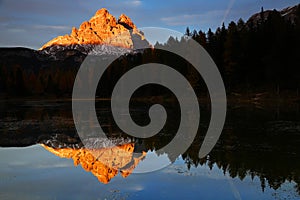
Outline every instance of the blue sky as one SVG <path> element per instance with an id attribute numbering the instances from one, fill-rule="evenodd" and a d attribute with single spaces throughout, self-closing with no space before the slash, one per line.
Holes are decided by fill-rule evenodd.
<path id="1" fill-rule="evenodd" d="M 111 1 L 99 0 L 91 0 L 87 1 L 81 0 L 17 0 L 0 0 L 0 47 L 9 46 L 23 46 L 37 49 L 49 40 L 59 35 L 69 34 L 73 26 L 78 27 L 83 21 L 87 21 L 99 9 L 104 7 L 108 9 L 110 13 L 117 17 L 122 13 L 128 15 L 138 27 L 158 27 L 169 28 L 181 32 L 185 32 L 187 25 L 192 29 L 202 30 L 206 31 L 210 28 L 214 29 L 222 24 L 223 20 L 227 25 L 231 20 L 236 21 L 240 18 L 246 20 L 253 14 L 260 11 L 262 5 L 265 10 L 270 9 L 280 9 L 300 3 L 299 0 L 200 0 L 193 0 L 189 1 L 177 0 L 118 0 Z"/>

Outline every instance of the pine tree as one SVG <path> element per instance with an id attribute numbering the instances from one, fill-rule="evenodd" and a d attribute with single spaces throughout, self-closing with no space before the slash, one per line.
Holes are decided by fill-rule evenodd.
<path id="1" fill-rule="evenodd" d="M 186 30 L 185 35 L 187 36 L 191 36 L 191 33 L 189 27 L 187 27 Z"/>

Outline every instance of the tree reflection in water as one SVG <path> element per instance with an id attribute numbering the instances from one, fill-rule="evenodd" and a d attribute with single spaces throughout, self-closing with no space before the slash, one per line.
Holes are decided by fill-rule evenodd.
<path id="1" fill-rule="evenodd" d="M 285 181 L 295 181 L 296 189 L 300 195 L 300 146 L 300 122 L 296 120 L 300 118 L 299 105 L 295 104 L 272 105 L 260 107 L 248 104 L 239 106 L 229 106 L 226 124 L 220 139 L 211 153 L 206 158 L 198 159 L 198 153 L 207 127 L 209 116 L 209 106 L 201 106 L 201 121 L 198 135 L 188 150 L 182 155 L 187 167 L 207 165 L 211 168 L 216 166 L 232 177 L 238 177 L 242 180 L 247 176 L 260 178 L 262 190 L 268 185 L 274 189 L 278 189 Z M 17 106 L 12 102 L 5 102 L 0 109 L 1 116 L 0 123 L 0 146 L 27 146 L 40 143 L 48 150 L 57 155 L 67 158 L 72 158 L 76 165 L 80 163 L 83 168 L 95 174 L 101 174 L 95 164 L 96 159 L 91 157 L 84 149 L 74 127 L 70 103 L 53 101 L 39 104 L 35 102 L 18 102 Z M 129 175 L 143 158 L 148 150 L 158 149 L 172 139 L 174 135 L 168 133 L 175 133 L 176 127 L 168 124 L 158 136 L 143 140 L 130 138 L 130 142 L 115 148 L 125 150 L 126 154 L 110 149 L 100 150 L 104 152 L 114 152 L 113 155 L 107 154 L 108 159 L 105 167 L 99 164 L 106 173 L 106 176 L 97 176 L 101 182 L 107 182 L 119 172 L 125 177 Z M 129 138 L 129 136 L 120 132 L 114 124 L 106 110 L 100 109 L 106 118 L 102 124 L 109 138 Z M 143 124 L 143 107 L 132 111 L 137 123 Z M 132 156 L 132 152 L 141 153 L 139 157 Z M 115 158 L 123 161 L 114 163 Z"/>

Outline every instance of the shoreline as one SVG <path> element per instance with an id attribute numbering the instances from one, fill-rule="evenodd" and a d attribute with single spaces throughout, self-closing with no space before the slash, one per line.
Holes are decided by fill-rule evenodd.
<path id="1" fill-rule="evenodd" d="M 235 103 L 239 103 L 243 104 L 246 103 L 250 104 L 257 103 L 283 103 L 287 102 L 292 103 L 300 103 L 300 95 L 293 95 L 289 92 L 284 92 L 279 95 L 272 93 L 265 92 L 241 93 L 237 93 L 233 93 L 227 94 L 227 100 L 226 98 L 228 104 Z M 0 95 L 0 102 L 5 102 L 9 101 L 16 102 L 21 101 L 19 102 L 26 101 L 38 101 L 42 102 L 53 101 L 57 102 L 60 101 L 64 102 L 71 101 L 73 99 L 69 96 L 58 97 L 50 95 L 40 96 L 25 96 L 27 97 L 8 96 Z M 145 102 L 143 101 L 152 102 L 171 102 L 175 101 L 171 98 L 167 98 L 163 96 L 153 96 L 151 97 L 133 98 L 130 100 L 137 102 Z M 210 102 L 209 96 L 202 96 L 198 98 L 199 103 Z M 112 98 L 97 98 L 96 96 L 95 101 L 110 101 Z M 82 101 L 89 101 L 95 99 L 76 99 Z"/>

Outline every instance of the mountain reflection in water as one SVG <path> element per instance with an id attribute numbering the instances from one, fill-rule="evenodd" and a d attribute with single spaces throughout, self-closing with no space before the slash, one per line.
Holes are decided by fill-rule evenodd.
<path id="1" fill-rule="evenodd" d="M 134 143 L 124 144 L 115 146 L 96 149 L 92 149 L 80 148 L 79 149 L 73 148 L 56 148 L 50 147 L 44 144 L 41 144 L 45 149 L 54 154 L 62 158 L 73 159 L 75 166 L 81 165 L 83 169 L 91 173 L 98 178 L 99 181 L 106 184 L 114 177 L 116 176 L 119 170 L 123 178 L 125 178 L 131 174 L 137 164 L 145 157 L 146 153 L 144 152 L 138 157 L 134 157 L 135 154 L 133 153 L 134 147 Z"/>
<path id="2" fill-rule="evenodd" d="M 295 183 L 295 189 L 300 195 L 300 121 L 300 107 L 298 103 L 292 104 L 283 104 L 255 105 L 251 104 L 229 105 L 226 122 L 223 132 L 217 144 L 207 158 L 199 159 L 198 154 L 208 123 L 210 115 L 209 107 L 204 104 L 200 105 L 201 115 L 200 129 L 196 139 L 186 152 L 180 155 L 188 169 L 205 165 L 211 167 L 216 166 L 232 178 L 238 177 L 241 181 L 248 177 L 257 177 L 260 181 L 262 191 L 269 186 L 275 190 L 281 187 L 284 183 L 289 182 Z M 141 140 L 132 138 L 120 132 L 111 119 L 110 114 L 105 107 L 97 109 L 102 113 L 101 125 L 107 133 L 107 138 L 128 138 L 132 140 L 117 147 L 99 149 L 99 153 L 103 153 L 108 160 L 104 161 L 98 156 L 94 157 L 84 149 L 74 127 L 70 102 L 4 102 L 0 108 L 0 135 L 0 147 L 27 146 L 37 144 L 42 144 L 44 148 L 58 156 L 73 159 L 75 165 L 80 164 L 83 168 L 92 173 L 103 183 L 107 183 L 119 172 L 124 177 L 128 176 L 142 162 L 146 152 L 159 149 L 171 140 L 176 129 L 171 121 L 170 125 L 166 126 L 158 136 Z M 133 118 L 139 124 L 145 124 L 145 114 L 148 110 L 143 107 L 139 107 L 131 112 Z M 170 161 L 174 161 L 173 157 L 167 154 Z M 133 156 L 134 153 L 140 156 Z"/>

